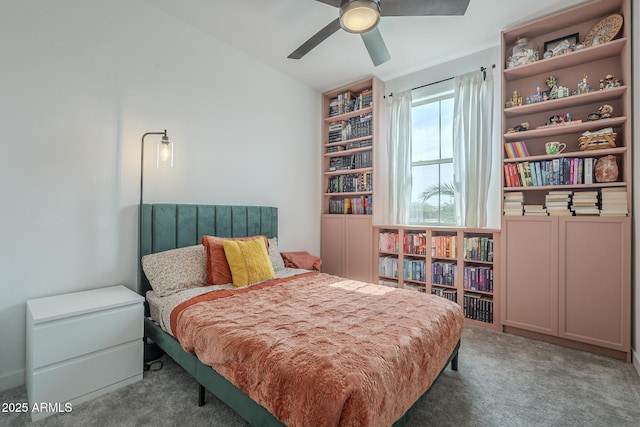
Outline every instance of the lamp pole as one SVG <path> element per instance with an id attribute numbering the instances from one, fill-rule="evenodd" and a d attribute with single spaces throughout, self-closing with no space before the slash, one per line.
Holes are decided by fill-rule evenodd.
<path id="1" fill-rule="evenodd" d="M 139 275 L 139 291 L 142 292 L 142 276 L 141 259 L 143 255 L 143 250 L 142 246 L 143 238 L 142 234 L 143 218 L 143 194 L 144 172 L 144 145 L 145 137 L 149 135 L 162 135 L 162 141 L 168 141 L 166 129 L 162 132 L 148 132 L 143 134 L 141 140 L 141 153 L 140 157 L 141 161 L 140 166 L 140 189 L 139 212 L 139 238 L 138 253 Z"/>

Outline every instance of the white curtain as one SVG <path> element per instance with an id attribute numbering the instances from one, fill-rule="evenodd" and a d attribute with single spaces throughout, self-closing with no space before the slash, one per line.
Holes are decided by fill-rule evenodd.
<path id="1" fill-rule="evenodd" d="M 411 166 L 412 120 L 412 100 L 411 89 L 399 93 L 395 93 L 391 96 L 386 97 L 386 122 L 388 166 L 387 195 L 387 204 L 384 217 L 384 224 L 407 224 L 409 219 L 409 209 L 411 201 L 411 189 L 412 185 Z"/>
<path id="2" fill-rule="evenodd" d="M 453 141 L 456 224 L 462 226 L 477 228 L 487 227 L 487 201 L 489 197 L 492 163 L 493 129 L 493 80 L 492 69 L 487 69 L 486 79 L 482 71 L 471 72 L 455 78 Z"/>

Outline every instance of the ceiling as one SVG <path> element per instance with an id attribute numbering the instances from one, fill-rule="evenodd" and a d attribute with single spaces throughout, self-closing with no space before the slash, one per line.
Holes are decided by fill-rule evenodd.
<path id="1" fill-rule="evenodd" d="M 325 91 L 364 77 L 373 75 L 385 81 L 464 56 L 499 44 L 500 32 L 553 12 L 581 3 L 586 0 L 508 0 L 471 0 L 465 16 L 415 17 L 383 17 L 378 26 L 391 55 L 391 60 L 377 67 L 373 66 L 360 36 L 339 30 L 300 60 L 287 59 L 288 55 L 319 30 L 338 16 L 338 8 L 312 0 L 142 0 L 181 21 L 289 75 L 315 89 Z"/>

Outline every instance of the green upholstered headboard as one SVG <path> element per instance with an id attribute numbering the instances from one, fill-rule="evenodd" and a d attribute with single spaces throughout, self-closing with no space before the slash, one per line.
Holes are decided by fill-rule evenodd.
<path id="1" fill-rule="evenodd" d="M 149 254 L 177 248 L 199 244 L 202 236 L 206 235 L 224 237 L 242 237 L 256 235 L 265 235 L 270 238 L 278 236 L 278 211 L 276 207 L 253 206 L 178 204 L 144 204 L 142 209 L 141 250 L 142 256 Z M 140 267 L 141 283 L 141 294 L 143 295 L 151 288 Z"/>

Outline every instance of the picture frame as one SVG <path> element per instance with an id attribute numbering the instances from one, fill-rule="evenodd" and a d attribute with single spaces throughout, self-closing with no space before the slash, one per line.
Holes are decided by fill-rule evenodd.
<path id="1" fill-rule="evenodd" d="M 570 44 L 577 45 L 579 42 L 579 33 L 575 33 L 558 38 L 544 42 L 544 53 L 550 50 L 553 51 L 559 44 L 565 40 L 569 40 Z"/>

